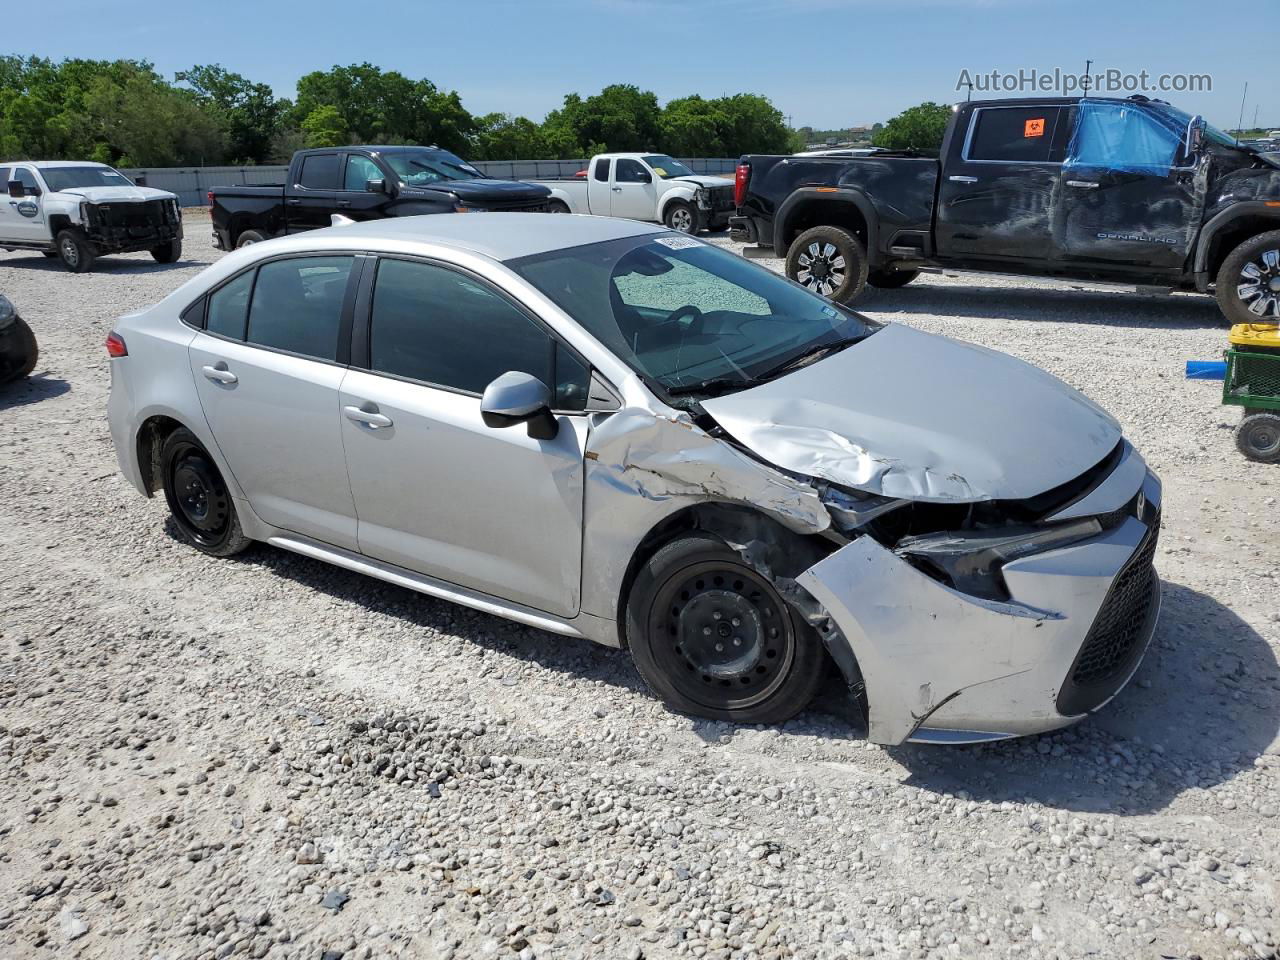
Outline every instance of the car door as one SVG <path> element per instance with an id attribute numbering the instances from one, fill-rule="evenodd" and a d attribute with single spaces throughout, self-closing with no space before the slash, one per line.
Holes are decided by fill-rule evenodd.
<path id="1" fill-rule="evenodd" d="M 1072 266 L 1180 271 L 1186 262 L 1203 211 L 1205 167 L 1176 168 L 1183 141 L 1183 128 L 1136 103 L 1104 100 L 1083 100 L 1080 105 L 1078 124 L 1061 172 L 1054 228 L 1059 258 Z"/>
<path id="2" fill-rule="evenodd" d="M 357 337 L 352 369 L 341 390 L 343 438 L 357 515 L 360 550 L 366 555 L 448 582 L 561 616 L 575 615 L 580 598 L 584 457 L 587 423 L 583 414 L 589 368 L 520 307 L 479 278 L 444 264 L 383 257 L 372 286 L 366 342 Z M 559 430 L 551 440 L 532 439 L 524 426 L 493 428 L 481 421 L 480 397 L 487 384 L 507 370 L 527 372 L 556 387 Z"/>
<path id="3" fill-rule="evenodd" d="M 189 347 L 191 369 L 205 416 L 217 444 L 255 513 L 269 524 L 353 551 L 357 548 L 356 523 L 340 430 L 339 389 L 346 374 L 354 280 L 363 261 L 349 255 L 287 257 L 269 261 L 230 279 L 207 296 L 203 324 Z"/>
<path id="4" fill-rule="evenodd" d="M 384 191 L 368 191 L 368 181 L 381 181 L 385 187 L 392 181 L 372 158 L 361 154 L 351 153 L 346 156 L 341 190 L 337 192 L 335 200 L 336 212 L 357 221 L 382 218 L 388 197 Z"/>
<path id="5" fill-rule="evenodd" d="M 982 106 L 973 110 L 965 135 L 952 137 L 947 155 L 943 159 L 936 215 L 935 248 L 941 257 L 974 260 L 1034 262 L 1047 259 L 1050 254 L 1052 201 L 1069 132 L 1070 108 L 1057 105 Z"/>
<path id="6" fill-rule="evenodd" d="M 43 200 L 45 192 L 33 168 L 16 164 L 9 176 L 22 184 L 24 196 L 20 197 L 8 196 L 6 188 L 3 234 L 6 239 L 27 243 L 48 243 L 51 239 L 46 220 Z"/>
<path id="7" fill-rule="evenodd" d="M 591 172 L 588 181 L 588 212 L 594 215 L 605 216 L 609 215 L 611 202 L 612 192 L 611 172 L 613 163 L 611 158 L 601 157 L 595 157 L 592 162 Z"/>
<path id="8" fill-rule="evenodd" d="M 614 180 L 611 191 L 610 216 L 650 221 L 656 220 L 657 196 L 653 175 L 642 162 L 631 158 L 618 158 L 614 164 Z"/>
<path id="9" fill-rule="evenodd" d="M 297 182 L 286 190 L 286 216 L 289 233 L 330 226 L 332 214 L 337 211 L 336 201 L 338 189 L 341 183 L 343 154 L 334 152 L 308 154 L 302 157 L 297 176 Z"/>

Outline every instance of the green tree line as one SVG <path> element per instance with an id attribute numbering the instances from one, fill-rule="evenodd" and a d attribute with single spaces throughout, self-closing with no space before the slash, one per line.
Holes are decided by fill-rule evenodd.
<path id="1" fill-rule="evenodd" d="M 295 149 L 355 143 L 433 143 L 477 160 L 578 158 L 606 150 L 658 150 L 680 156 L 734 156 L 745 153 L 785 153 L 800 148 L 799 139 L 766 97 L 747 93 L 710 99 L 690 95 L 660 105 L 655 94 L 624 83 L 612 85 L 589 97 L 571 93 L 541 122 L 506 114 L 472 115 L 456 92 L 365 63 L 308 73 L 297 81 L 295 99 L 276 98 L 271 88 L 218 65 L 197 65 L 166 80 L 149 62 L 138 60 L 49 59 L 0 55 L 0 159 L 88 159 L 120 166 L 178 166 L 285 162 Z"/>

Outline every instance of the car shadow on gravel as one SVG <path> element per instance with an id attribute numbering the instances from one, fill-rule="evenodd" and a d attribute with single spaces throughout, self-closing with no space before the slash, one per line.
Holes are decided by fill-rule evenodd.
<path id="1" fill-rule="evenodd" d="M 1009 319 L 1090 324 L 1149 329 L 1225 329 L 1227 324 L 1215 300 L 1207 296 L 1154 296 L 1114 291 L 938 285 L 921 284 L 895 290 L 870 289 L 852 306 L 872 314 L 881 312 L 981 319 Z"/>
<path id="2" fill-rule="evenodd" d="M 71 384 L 65 380 L 40 374 L 36 374 L 23 380 L 0 385 L 0 411 L 15 407 L 33 404 L 70 392 Z"/>
<path id="3" fill-rule="evenodd" d="M 151 259 L 129 258 L 122 256 L 108 256 L 95 259 L 89 273 L 110 273 L 127 271 L 134 273 L 161 273 L 173 270 L 208 266 L 212 261 L 185 258 L 173 263 L 163 264 L 155 262 Z M 0 265 L 63 274 L 69 273 L 58 258 L 47 258 L 38 253 L 27 256 L 6 256 L 0 259 Z"/>
<path id="4" fill-rule="evenodd" d="M 912 772 L 907 782 L 932 792 L 968 795 L 990 801 L 1033 801 L 1064 810 L 1134 814 L 1161 811 L 1186 790 L 1215 788 L 1252 769 L 1258 756 L 1275 749 L 1280 728 L 1280 664 L 1266 639 L 1216 599 L 1181 584 L 1165 582 L 1160 625 L 1134 681 L 1096 715 L 1071 728 L 1056 733 L 976 747 L 942 748 L 910 744 L 891 749 L 896 759 Z"/>

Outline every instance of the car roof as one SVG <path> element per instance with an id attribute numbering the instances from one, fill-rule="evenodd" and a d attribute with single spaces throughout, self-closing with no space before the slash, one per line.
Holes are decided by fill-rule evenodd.
<path id="1" fill-rule="evenodd" d="M 68 167 L 97 167 L 105 169 L 111 169 L 108 165 L 91 161 L 40 161 L 16 160 L 14 161 L 3 161 L 7 164 L 25 164 L 40 169 L 48 169 Z"/>
<path id="2" fill-rule="evenodd" d="M 636 221 L 592 216 L 531 213 L 495 213 L 439 214 L 375 220 L 330 227 L 295 235 L 272 242 L 276 251 L 291 247 L 300 251 L 312 248 L 317 240 L 323 240 L 322 247 L 329 247 L 332 241 L 346 242 L 357 240 L 383 245 L 426 243 L 455 247 L 500 261 L 505 261 L 557 250 L 629 237 L 667 232 L 665 227 Z"/>

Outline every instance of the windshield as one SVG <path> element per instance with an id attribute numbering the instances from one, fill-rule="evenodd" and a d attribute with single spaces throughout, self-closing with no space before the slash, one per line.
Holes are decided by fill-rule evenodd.
<path id="1" fill-rule="evenodd" d="M 667 155 L 649 155 L 642 158 L 649 165 L 660 178 L 666 179 L 696 175 L 689 167 Z"/>
<path id="2" fill-rule="evenodd" d="M 850 344 L 880 328 L 876 323 L 831 303 L 779 275 L 720 248 L 676 233 L 625 238 L 522 258 L 507 264 L 541 291 L 661 393 L 713 395 L 744 388 L 780 373 L 788 364 Z"/>
<path id="3" fill-rule="evenodd" d="M 1165 103 L 1153 103 L 1149 105 L 1153 112 L 1165 119 L 1169 122 L 1170 127 L 1183 136 L 1193 116 L 1184 111 Z M 1224 146 L 1234 147 L 1238 145 L 1237 140 L 1206 122 L 1204 131 L 1206 140 Z"/>
<path id="4" fill-rule="evenodd" d="M 390 166 L 403 183 L 410 186 L 429 184 L 444 181 L 482 178 L 483 174 L 477 169 L 450 152 L 442 150 L 423 150 L 388 153 L 381 154 L 381 159 Z"/>
<path id="5" fill-rule="evenodd" d="M 132 182 L 118 171 L 108 167 L 68 167 L 42 168 L 41 173 L 50 190 L 56 192 L 75 188 L 98 187 L 128 187 L 133 186 Z"/>

